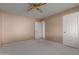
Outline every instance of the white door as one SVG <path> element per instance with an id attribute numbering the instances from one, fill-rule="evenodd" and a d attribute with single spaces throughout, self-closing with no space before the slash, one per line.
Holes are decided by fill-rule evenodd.
<path id="1" fill-rule="evenodd" d="M 63 17 L 63 41 L 64 45 L 66 45 L 77 48 L 79 47 L 79 45 L 77 45 L 77 41 L 79 44 L 79 40 L 77 38 L 77 24 L 78 22 L 77 23 L 78 19 L 77 15 L 79 14 L 75 13 L 73 14 L 67 15 Z"/>
<path id="2" fill-rule="evenodd" d="M 78 37 L 77 41 L 77 45 L 76 45 L 79 49 L 79 12 L 78 14 L 78 18 L 77 16 L 78 22 L 77 20 L 78 26 L 77 25 L 78 31 L 77 29 L 78 33 L 77 37 Z"/>
<path id="3" fill-rule="evenodd" d="M 42 22 L 36 22 L 35 25 L 35 39 L 38 40 L 42 40 L 43 38 L 43 26 Z"/>

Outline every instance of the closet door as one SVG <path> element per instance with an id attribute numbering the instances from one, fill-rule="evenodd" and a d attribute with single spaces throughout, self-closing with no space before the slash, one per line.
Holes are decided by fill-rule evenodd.
<path id="1" fill-rule="evenodd" d="M 78 31 L 77 29 L 78 32 L 78 36 L 77 34 L 78 40 L 77 38 L 77 43 L 76 47 L 78 47 L 79 49 L 79 11 L 78 13 L 78 17 L 77 15 L 78 22 L 77 20 L 78 24 L 78 27 L 77 25 Z"/>
<path id="2" fill-rule="evenodd" d="M 77 48 L 76 44 L 77 45 L 78 38 L 77 40 L 77 17 L 78 13 L 73 13 L 75 14 L 70 14 L 63 17 L 63 41 L 64 45 L 66 45 Z"/>

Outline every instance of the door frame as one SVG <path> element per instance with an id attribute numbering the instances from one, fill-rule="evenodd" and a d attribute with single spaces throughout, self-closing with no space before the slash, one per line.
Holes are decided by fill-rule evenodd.
<path id="1" fill-rule="evenodd" d="M 36 20 L 35 25 L 37 22 L 39 23 L 40 22 L 42 23 L 43 30 L 42 28 L 43 32 L 42 30 L 43 34 L 43 38 L 41 39 L 45 40 L 45 21 L 41 21 L 37 21 Z M 36 35 L 35 37 L 36 33 L 35 35 L 36 29 L 35 31 L 35 26 L 34 24 L 34 40 L 36 40 Z"/>

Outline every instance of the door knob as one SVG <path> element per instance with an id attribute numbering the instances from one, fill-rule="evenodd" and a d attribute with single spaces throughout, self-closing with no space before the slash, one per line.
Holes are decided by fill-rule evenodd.
<path id="1" fill-rule="evenodd" d="M 65 31 L 64 33 L 66 33 Z"/>

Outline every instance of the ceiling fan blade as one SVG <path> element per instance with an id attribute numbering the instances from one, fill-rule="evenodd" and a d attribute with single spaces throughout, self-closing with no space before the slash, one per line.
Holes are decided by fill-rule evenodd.
<path id="1" fill-rule="evenodd" d="M 28 11 L 30 11 L 35 8 L 32 7 L 28 9 L 26 10 Z"/>
<path id="2" fill-rule="evenodd" d="M 41 6 L 46 4 L 47 3 L 43 3 L 41 4 L 39 5 Z"/>
<path id="3" fill-rule="evenodd" d="M 38 10 L 41 14 L 43 11 L 41 9 L 37 8 L 35 9 Z"/>

